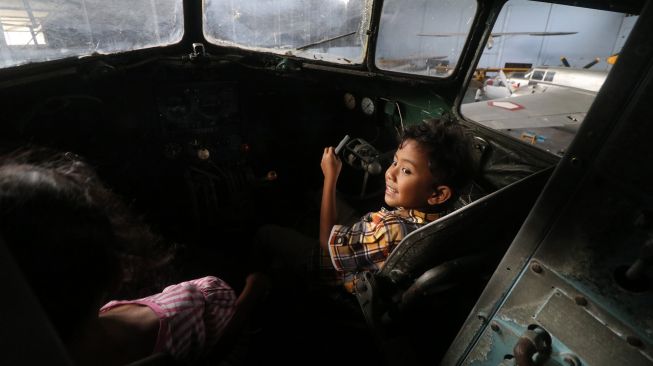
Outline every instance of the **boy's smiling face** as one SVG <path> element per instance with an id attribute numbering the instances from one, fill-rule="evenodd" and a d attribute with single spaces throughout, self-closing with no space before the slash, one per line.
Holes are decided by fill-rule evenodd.
<path id="1" fill-rule="evenodd" d="M 436 186 L 436 181 L 429 169 L 429 162 L 428 151 L 423 149 L 415 140 L 409 139 L 401 144 L 395 155 L 393 162 L 386 172 L 385 177 L 386 184 L 385 197 L 386 204 L 393 207 L 402 207 L 408 209 L 419 209 L 442 203 L 448 199 L 451 195 L 451 189 L 447 186 Z"/>

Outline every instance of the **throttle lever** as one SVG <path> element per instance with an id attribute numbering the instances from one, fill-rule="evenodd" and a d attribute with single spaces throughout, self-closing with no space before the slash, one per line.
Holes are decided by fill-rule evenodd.
<path id="1" fill-rule="evenodd" d="M 335 155 L 338 155 L 340 152 L 344 147 L 346 143 L 350 140 L 350 136 L 349 135 L 345 135 L 344 137 L 336 147 L 334 151 Z"/>

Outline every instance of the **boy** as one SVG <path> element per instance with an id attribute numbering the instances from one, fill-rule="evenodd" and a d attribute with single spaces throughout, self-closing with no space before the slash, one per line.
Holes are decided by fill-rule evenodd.
<path id="1" fill-rule="evenodd" d="M 471 145 L 462 128 L 456 121 L 447 116 L 439 119 L 432 119 L 408 128 L 405 132 L 391 165 L 385 173 L 386 188 L 385 193 L 385 203 L 395 209 L 368 213 L 358 222 L 350 226 L 336 225 L 336 185 L 342 164 L 331 147 L 325 148 L 321 163 L 324 179 L 320 218 L 320 246 L 323 266 L 326 252 L 347 290 L 352 293 L 354 273 L 362 271 L 379 271 L 388 257 L 404 237 L 416 229 L 448 213 L 460 190 L 470 180 L 473 162 Z"/>
<path id="2" fill-rule="evenodd" d="M 281 275 L 281 282 L 292 289 L 303 288 L 302 284 L 322 286 L 344 285 L 346 290 L 352 293 L 354 273 L 362 271 L 378 271 L 402 239 L 412 231 L 448 213 L 460 190 L 471 179 L 472 161 L 471 144 L 457 121 L 449 117 L 441 117 L 407 128 L 392 163 L 385 174 L 386 182 L 385 203 L 395 209 L 368 213 L 359 221 L 350 226 L 336 225 L 336 185 L 342 164 L 332 147 L 325 147 L 321 163 L 324 179 L 320 218 L 319 242 L 292 229 L 271 225 L 264 226 L 258 230 L 252 257 L 256 268 L 265 268 L 276 277 Z M 318 275 L 317 279 L 306 275 Z"/>

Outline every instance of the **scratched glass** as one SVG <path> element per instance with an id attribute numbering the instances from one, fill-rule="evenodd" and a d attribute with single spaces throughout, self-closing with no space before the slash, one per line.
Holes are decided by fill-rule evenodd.
<path id="1" fill-rule="evenodd" d="M 580 7 L 523 0 L 510 0 L 503 7 L 488 38 L 474 75 L 462 100 L 460 111 L 464 117 L 554 155 L 563 156 L 575 136 L 592 104 L 618 57 L 610 57 L 619 53 L 638 17 L 634 15 Z"/>
<path id="2" fill-rule="evenodd" d="M 372 0 L 203 0 L 203 15 L 204 35 L 208 41 L 215 44 L 299 57 L 343 64 L 362 64 L 368 39 L 368 31 L 370 19 Z"/>
<path id="3" fill-rule="evenodd" d="M 392 0 L 385 0 L 383 6 L 378 39 L 376 47 L 375 64 L 379 69 L 403 73 L 443 78 L 451 75 L 458 61 L 464 46 L 473 21 L 477 6 L 475 0 L 416 0 L 412 1 Z"/>
<path id="4" fill-rule="evenodd" d="M 96 54 L 108 54 L 174 44 L 181 40 L 183 33 L 183 15 L 182 2 L 175 0 L 114 0 L 110 1 L 94 0 L 0 0 L 0 67 L 7 67 L 30 63 Z"/>

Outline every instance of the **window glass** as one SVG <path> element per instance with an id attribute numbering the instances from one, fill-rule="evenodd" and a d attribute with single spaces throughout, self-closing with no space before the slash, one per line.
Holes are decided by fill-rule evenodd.
<path id="1" fill-rule="evenodd" d="M 84 56 L 96 53 L 105 54 L 173 44 L 179 42 L 183 35 L 183 19 L 182 2 L 175 0 L 114 0 L 110 1 L 90 0 L 0 0 L 0 67 L 7 67 L 28 63 L 59 59 L 74 56 Z"/>
<path id="2" fill-rule="evenodd" d="M 367 42 L 372 0 L 204 0 L 204 35 L 208 41 L 216 44 L 296 56 L 345 64 L 362 63 Z"/>
<path id="3" fill-rule="evenodd" d="M 461 105 L 461 112 L 466 118 L 502 132 L 525 143 L 534 145 L 553 154 L 563 155 L 576 133 L 617 58 L 611 56 L 619 53 L 638 17 L 633 15 L 601 10 L 524 0 L 510 0 L 503 7 L 497 19 L 476 70 L 476 77 L 472 80 Z"/>
<path id="4" fill-rule="evenodd" d="M 471 27 L 476 10 L 476 0 L 414 0 L 410 1 L 394 0 L 384 0 L 376 49 L 375 64 L 380 69 L 411 74 L 446 77 L 451 74 L 457 63 Z"/>
<path id="5" fill-rule="evenodd" d="M 543 71 L 537 70 L 535 71 L 534 71 L 532 75 L 531 80 L 537 81 L 541 81 L 543 78 L 545 72 Z"/>

